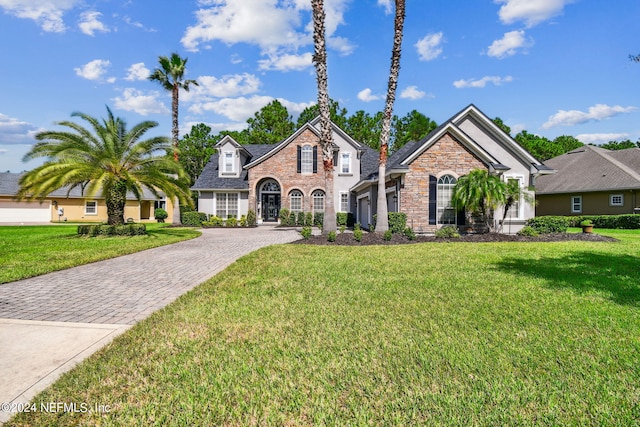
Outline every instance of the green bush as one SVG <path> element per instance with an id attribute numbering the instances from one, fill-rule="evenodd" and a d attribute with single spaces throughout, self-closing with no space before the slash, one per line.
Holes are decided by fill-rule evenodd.
<path id="1" fill-rule="evenodd" d="M 346 231 L 346 227 L 345 225 L 341 225 L 339 228 L 340 235 L 341 234 L 342 234 Z"/>
<path id="2" fill-rule="evenodd" d="M 225 227 L 236 227 L 237 225 L 237 218 L 233 216 L 229 216 L 225 223 Z"/>
<path id="3" fill-rule="evenodd" d="M 256 226 L 257 224 L 256 215 L 255 211 L 254 211 L 250 209 L 247 214 L 247 226 L 252 227 Z"/>
<path id="4" fill-rule="evenodd" d="M 206 221 L 202 223 L 202 227 L 207 228 L 221 227 L 225 225 L 224 224 L 223 219 L 217 216 L 211 216 L 208 221 Z"/>
<path id="5" fill-rule="evenodd" d="M 309 238 L 312 234 L 312 230 L 310 226 L 304 226 L 301 231 L 301 234 L 304 239 L 309 239 Z"/>
<path id="6" fill-rule="evenodd" d="M 393 235 L 393 233 L 391 229 L 385 231 L 383 235 L 383 239 L 386 241 L 390 241 L 392 239 Z"/>
<path id="7" fill-rule="evenodd" d="M 186 212 L 182 214 L 181 222 L 183 225 L 201 227 L 202 223 L 208 220 L 206 213 L 200 212 L 196 212 L 190 211 L 192 212 Z"/>
<path id="8" fill-rule="evenodd" d="M 297 215 L 296 212 L 290 212 L 290 214 L 286 225 L 291 226 L 295 226 L 296 224 Z"/>
<path id="9" fill-rule="evenodd" d="M 239 222 L 239 226 L 242 227 L 246 227 L 247 225 L 247 216 L 243 214 L 240 219 Z"/>
<path id="10" fill-rule="evenodd" d="M 389 230 L 393 233 L 403 233 L 406 227 L 407 217 L 407 213 L 395 212 L 389 212 L 388 215 Z"/>
<path id="11" fill-rule="evenodd" d="M 353 227 L 354 227 L 354 231 L 359 230 L 361 230 L 361 224 L 359 223 L 355 223 Z"/>
<path id="12" fill-rule="evenodd" d="M 156 208 L 154 211 L 154 216 L 158 223 L 163 223 L 168 216 L 168 214 L 166 210 L 161 208 Z"/>
<path id="13" fill-rule="evenodd" d="M 305 216 L 304 212 L 298 212 L 296 221 L 298 226 L 305 226 Z"/>
<path id="14" fill-rule="evenodd" d="M 569 226 L 569 222 L 568 218 L 561 216 L 542 216 L 528 219 L 526 225 L 530 226 L 538 232 L 538 233 L 543 234 L 562 233 L 566 232 Z"/>
<path id="15" fill-rule="evenodd" d="M 315 226 L 322 228 L 323 224 L 324 214 L 323 212 L 318 212 L 314 213 L 313 221 Z"/>
<path id="16" fill-rule="evenodd" d="M 335 242 L 336 238 L 336 232 L 334 231 L 330 231 L 327 236 L 327 240 L 330 242 Z"/>
<path id="17" fill-rule="evenodd" d="M 284 226 L 285 225 L 287 225 L 290 216 L 290 212 L 288 208 L 281 208 L 279 212 L 279 214 L 280 224 Z"/>
<path id="18" fill-rule="evenodd" d="M 78 226 L 77 233 L 80 235 L 84 235 L 92 237 L 103 236 L 126 236 L 147 235 L 145 224 L 131 223 L 132 224 L 119 225 L 93 224 L 91 225 L 87 224 Z"/>
<path id="19" fill-rule="evenodd" d="M 567 217 L 569 222 L 569 227 L 580 227 L 581 222 L 588 220 L 592 221 L 594 227 L 598 228 L 615 229 L 640 229 L 640 215 L 634 214 L 625 214 L 621 215 L 591 215 L 573 216 Z"/>
<path id="20" fill-rule="evenodd" d="M 588 226 L 592 226 L 594 225 L 592 220 L 588 219 L 586 219 L 580 222 L 580 226 L 584 227 Z"/>
<path id="21" fill-rule="evenodd" d="M 524 226 L 521 230 L 517 232 L 517 235 L 524 236 L 534 237 L 539 235 L 538 231 L 536 231 L 533 227 L 529 226 Z"/>
<path id="22" fill-rule="evenodd" d="M 450 225 L 442 227 L 435 232 L 435 237 L 438 238 L 459 238 L 460 236 L 456 227 L 451 225 Z"/>
<path id="23" fill-rule="evenodd" d="M 363 230 L 360 228 L 356 228 L 358 229 L 354 229 L 354 237 L 356 241 L 360 242 L 362 240 L 363 234 Z"/>
<path id="24" fill-rule="evenodd" d="M 313 213 L 311 212 L 307 212 L 305 213 L 304 224 L 306 226 L 313 226 L 314 224 L 313 217 Z"/>
<path id="25" fill-rule="evenodd" d="M 409 227 L 406 227 L 403 232 L 404 235 L 410 240 L 414 240 L 416 239 L 416 235 L 413 229 Z"/>

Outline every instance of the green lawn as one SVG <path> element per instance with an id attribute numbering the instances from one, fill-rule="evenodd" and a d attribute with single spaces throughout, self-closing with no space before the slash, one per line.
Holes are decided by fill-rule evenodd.
<path id="1" fill-rule="evenodd" d="M 93 238 L 77 236 L 77 225 L 25 226 L 0 226 L 0 284 L 92 262 L 114 257 L 197 237 L 200 232 L 187 228 L 167 228 L 165 224 L 147 224 L 148 235 L 129 237 L 101 237 Z"/>
<path id="2" fill-rule="evenodd" d="M 503 243 L 485 244 L 451 243 L 368 247 L 272 246 L 245 256 L 226 270 L 136 326 L 63 377 L 33 402 L 62 402 L 109 406 L 109 412 L 20 414 L 7 425 L 230 425 L 545 425 L 606 426 L 639 425 L 640 416 L 640 232 L 605 231 L 622 242 Z"/>

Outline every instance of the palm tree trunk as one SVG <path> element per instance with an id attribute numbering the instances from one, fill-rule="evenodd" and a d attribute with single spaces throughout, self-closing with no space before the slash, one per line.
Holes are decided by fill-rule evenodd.
<path id="1" fill-rule="evenodd" d="M 396 5 L 394 25 L 394 37 L 387 95 L 380 139 L 379 171 L 378 176 L 377 213 L 377 217 L 375 229 L 376 233 L 384 233 L 389 229 L 388 218 L 388 211 L 386 195 L 386 165 L 391 124 L 400 67 L 400 63 L 403 35 L 403 30 L 405 15 L 405 0 L 395 0 Z"/>
<path id="2" fill-rule="evenodd" d="M 323 163 L 323 167 L 325 175 L 325 207 L 323 219 L 323 232 L 328 233 L 337 229 L 337 225 L 334 201 L 333 180 L 334 171 L 333 158 L 333 147 L 328 90 L 327 61 L 325 38 L 325 16 L 323 0 L 312 0 L 314 31 L 314 61 L 316 72 L 318 91 L 318 104 L 320 116 L 320 124 L 321 128 L 320 143 L 322 149 Z"/>
<path id="3" fill-rule="evenodd" d="M 176 82 L 173 87 L 172 92 L 172 142 L 174 149 L 174 160 L 178 162 L 178 154 L 177 150 L 179 139 L 179 125 L 178 116 L 179 94 L 179 86 Z"/>
<path id="4" fill-rule="evenodd" d="M 106 193 L 105 198 L 107 208 L 108 222 L 109 225 L 120 225 L 124 224 L 124 213 L 126 201 L 126 196 L 127 190 L 124 182 L 117 182 L 109 188 Z"/>

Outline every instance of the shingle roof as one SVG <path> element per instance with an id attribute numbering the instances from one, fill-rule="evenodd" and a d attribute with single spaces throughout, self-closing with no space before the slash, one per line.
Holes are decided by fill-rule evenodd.
<path id="1" fill-rule="evenodd" d="M 599 147 L 587 145 L 546 161 L 546 165 L 557 170 L 556 174 L 539 177 L 536 181 L 536 194 L 542 194 L 617 190 L 632 189 L 640 189 L 640 149 L 635 148 L 618 151 L 609 151 Z"/>
<path id="2" fill-rule="evenodd" d="M 234 178 L 220 177 L 219 170 L 219 154 L 212 155 L 199 177 L 191 188 L 194 190 L 217 189 L 248 189 L 248 171 L 243 168 L 240 173 L 240 177 Z M 276 144 L 249 144 L 242 147 L 250 153 L 250 157 L 246 158 L 245 163 L 243 166 L 264 155 L 276 147 Z"/>
<path id="3" fill-rule="evenodd" d="M 0 173 L 0 195 L 5 196 L 15 196 L 18 192 L 20 187 L 19 183 L 20 179 L 24 173 Z M 82 194 L 81 188 L 77 187 L 71 190 L 67 196 L 67 187 L 65 187 L 54 191 L 49 194 L 48 197 L 80 198 L 84 198 L 87 196 Z M 158 198 L 150 191 L 143 187 L 142 200 L 155 200 Z M 132 200 L 137 199 L 130 191 L 127 195 L 127 199 Z"/>

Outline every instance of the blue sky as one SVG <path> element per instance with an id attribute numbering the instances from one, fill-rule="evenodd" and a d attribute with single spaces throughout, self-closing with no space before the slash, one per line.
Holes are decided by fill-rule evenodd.
<path id="1" fill-rule="evenodd" d="M 310 0 L 186 0 L 174 1 L 140 0 L 0 0 L 0 54 L 3 59 L 0 69 L 0 171 L 27 171 L 41 162 L 21 162 L 38 131 L 56 129 L 55 122 L 70 119 L 74 110 L 104 118 L 107 105 L 131 126 L 143 120 L 156 120 L 160 125 L 150 135 L 171 133 L 170 96 L 158 85 L 145 79 L 157 64 L 157 57 L 175 52 L 188 57 L 187 78 L 196 79 L 201 86 L 180 96 L 181 136 L 195 124 L 205 122 L 215 130 L 244 128 L 247 118 L 276 97 L 286 106 L 294 117 L 316 100 L 316 82 L 310 55 L 313 50 L 310 21 Z M 500 117 L 513 129 L 512 135 L 523 129 L 549 138 L 572 134 L 587 143 L 640 138 L 640 65 L 630 61 L 627 55 L 640 53 L 640 3 L 636 0 L 408 0 L 402 63 L 395 113 L 401 116 L 414 109 L 441 123 L 471 102 L 491 117 Z M 351 113 L 361 109 L 373 113 L 383 110 L 389 65 L 393 26 L 392 0 L 324 0 L 327 10 L 329 94 Z"/>

